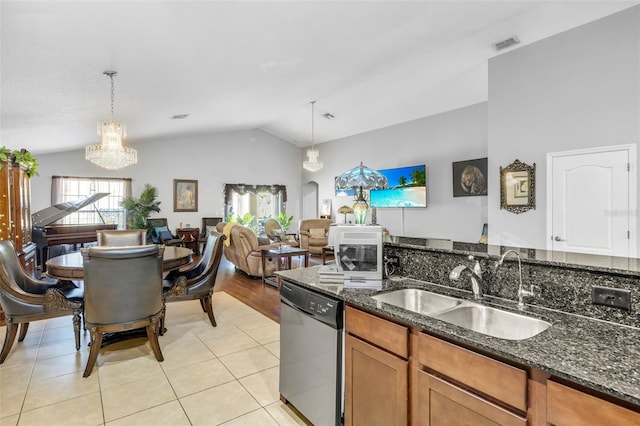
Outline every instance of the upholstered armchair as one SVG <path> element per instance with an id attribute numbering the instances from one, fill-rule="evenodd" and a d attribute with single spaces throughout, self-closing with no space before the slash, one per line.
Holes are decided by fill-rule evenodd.
<path id="1" fill-rule="evenodd" d="M 8 240 L 2 240 L 0 244 L 0 304 L 5 314 L 7 326 L 4 343 L 0 355 L 0 365 L 4 362 L 12 346 L 18 331 L 18 325 L 21 324 L 18 342 L 22 342 L 26 336 L 30 322 L 68 315 L 73 315 L 73 322 L 76 350 L 80 349 L 80 316 L 82 312 L 83 300 L 83 290 L 75 287 L 71 282 L 65 286 L 53 285 L 45 281 L 36 280 L 25 274 L 19 263 L 13 244 Z"/>
<path id="2" fill-rule="evenodd" d="M 172 271 L 168 274 L 163 283 L 163 295 L 166 302 L 175 302 L 179 301 L 199 299 L 204 312 L 206 312 L 212 325 L 217 326 L 213 310 L 212 297 L 217 274 L 223 251 L 223 243 L 226 239 L 226 236 L 213 230 L 209 234 L 202 257 L 198 263 L 190 269 L 179 271 Z M 161 335 L 165 331 L 164 326 L 164 318 L 163 316 L 161 331 Z"/>
<path id="3" fill-rule="evenodd" d="M 130 230 L 97 230 L 97 246 L 110 246 L 114 247 L 119 246 L 129 246 L 146 245 L 146 230 L 134 229 Z"/>
<path id="4" fill-rule="evenodd" d="M 310 254 L 315 254 L 322 255 L 322 248 L 328 244 L 328 235 L 329 227 L 331 223 L 331 219 L 322 219 L 304 219 L 299 222 L 300 248 L 308 250 Z"/>
<path id="5" fill-rule="evenodd" d="M 151 242 L 158 244 L 163 244 L 169 246 L 183 246 L 183 241 L 177 236 L 172 234 L 168 226 L 168 220 L 165 218 L 150 218 L 147 222 L 149 227 L 153 229 L 153 232 L 151 238 Z"/>
<path id="6" fill-rule="evenodd" d="M 262 277 L 262 249 L 278 248 L 280 244 L 275 244 L 259 245 L 257 237 L 252 230 L 247 227 L 237 224 L 229 224 L 226 222 L 221 222 L 216 225 L 217 231 L 226 235 L 228 239 L 224 244 L 223 252 L 227 260 L 234 264 L 237 268 L 254 277 Z M 269 270 L 266 275 L 271 274 L 272 270 L 276 266 L 271 262 L 267 262 L 267 267 Z"/>
<path id="7" fill-rule="evenodd" d="M 164 247 L 153 245 L 145 245 L 136 247 L 93 247 L 82 249 L 85 288 L 84 299 L 84 316 L 86 329 L 90 331 L 91 337 L 90 351 L 83 377 L 87 377 L 91 374 L 101 348 L 104 334 L 144 328 L 152 350 L 158 361 L 164 361 L 158 340 L 159 327 L 164 311 L 164 301 L 162 295 L 162 268 Z"/>
<path id="8" fill-rule="evenodd" d="M 286 233 L 282 233 L 282 229 L 279 223 L 275 219 L 271 218 L 265 221 L 264 226 L 265 233 L 272 243 L 280 243 L 295 247 L 299 247 L 299 243 L 295 235 L 295 234 Z"/>

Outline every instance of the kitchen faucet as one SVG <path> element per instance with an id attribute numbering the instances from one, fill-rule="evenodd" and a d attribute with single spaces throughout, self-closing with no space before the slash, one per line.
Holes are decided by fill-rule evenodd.
<path id="1" fill-rule="evenodd" d="M 449 279 L 453 281 L 458 281 L 463 271 L 467 270 L 470 274 L 471 281 L 473 294 L 474 299 L 481 299 L 483 295 L 482 292 L 482 288 L 483 284 L 481 267 L 479 261 L 475 259 L 473 255 L 469 255 L 467 259 L 477 261 L 472 269 L 465 265 L 459 265 L 452 269 L 449 275 Z"/>
<path id="2" fill-rule="evenodd" d="M 530 285 L 530 289 L 526 291 L 523 287 L 522 274 L 521 258 L 520 255 L 517 251 L 510 249 L 505 252 L 495 264 L 496 271 L 503 263 L 506 256 L 511 253 L 515 255 L 518 261 L 519 280 L 518 293 L 517 291 L 518 300 L 518 304 L 517 306 L 519 310 L 523 310 L 525 305 L 523 300 L 524 296 L 534 296 L 533 284 Z"/>

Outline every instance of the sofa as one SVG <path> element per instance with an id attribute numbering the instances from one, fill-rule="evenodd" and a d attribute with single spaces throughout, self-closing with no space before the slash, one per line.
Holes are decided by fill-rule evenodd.
<path id="1" fill-rule="evenodd" d="M 315 255 L 321 255 L 323 247 L 327 246 L 328 242 L 328 236 L 329 226 L 332 224 L 331 219 L 324 219 L 318 218 L 316 219 L 304 219 L 299 222 L 299 235 L 300 247 L 309 251 L 310 254 Z"/>
<path id="2" fill-rule="evenodd" d="M 262 249 L 278 248 L 281 244 L 270 244 L 260 245 L 257 236 L 250 228 L 237 224 L 228 229 L 227 240 L 224 245 L 223 250 L 224 255 L 227 260 L 234 264 L 236 268 L 241 270 L 251 277 L 262 277 Z M 266 260 L 267 275 L 271 275 L 275 267 L 275 263 L 270 259 Z M 216 225 L 216 230 L 226 235 L 225 230 L 227 222 L 221 222 Z"/>

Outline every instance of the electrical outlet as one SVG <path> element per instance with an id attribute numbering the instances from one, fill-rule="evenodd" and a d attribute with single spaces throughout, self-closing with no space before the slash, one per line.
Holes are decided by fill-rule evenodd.
<path id="1" fill-rule="evenodd" d="M 620 308 L 626 310 L 630 310 L 631 306 L 631 291 L 622 289 L 596 286 L 592 286 L 592 303 L 602 305 Z"/>

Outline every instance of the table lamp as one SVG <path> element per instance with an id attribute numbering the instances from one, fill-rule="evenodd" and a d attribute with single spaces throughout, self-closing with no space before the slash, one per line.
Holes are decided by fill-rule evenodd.
<path id="1" fill-rule="evenodd" d="M 350 169 L 341 174 L 336 180 L 335 188 L 339 190 L 352 189 L 357 189 L 357 193 L 354 201 L 353 210 L 356 224 L 365 224 L 368 208 L 369 207 L 363 189 L 384 189 L 388 188 L 388 181 L 386 177 L 377 171 L 366 166 L 362 163 L 358 166 Z"/>
<path id="2" fill-rule="evenodd" d="M 353 209 L 345 204 L 338 209 L 338 213 L 340 214 L 344 214 L 344 222 L 346 225 L 346 215 L 349 214 L 353 214 Z"/>

